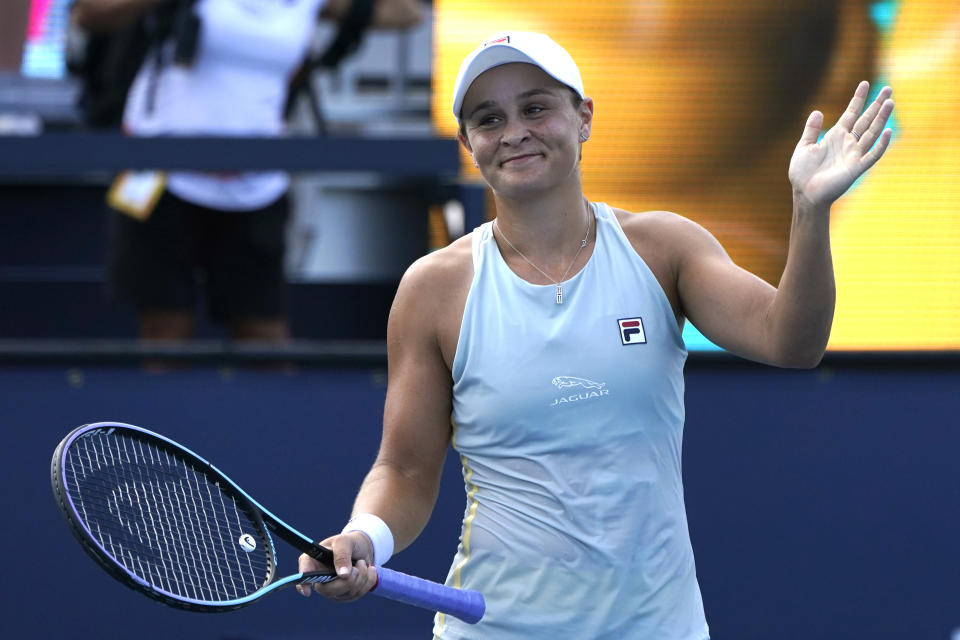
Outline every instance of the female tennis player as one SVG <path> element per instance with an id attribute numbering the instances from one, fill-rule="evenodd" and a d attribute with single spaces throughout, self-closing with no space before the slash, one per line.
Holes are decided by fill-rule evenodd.
<path id="1" fill-rule="evenodd" d="M 709 637 L 688 533 L 681 481 L 681 444 L 684 419 L 682 325 L 689 319 L 714 343 L 745 358 L 781 367 L 814 367 L 823 358 L 836 299 L 829 240 L 830 205 L 882 156 L 892 135 L 885 125 L 894 106 L 887 87 L 867 106 L 868 83 L 859 84 L 842 118 L 821 138 L 823 113 L 810 113 L 788 168 L 794 203 L 788 258 L 778 288 L 736 266 L 708 231 L 680 215 L 661 211 L 632 213 L 586 199 L 581 187 L 581 148 L 590 138 L 594 106 L 568 53 L 544 34 L 502 32 L 465 58 L 456 82 L 452 109 L 461 126 L 459 137 L 494 194 L 497 218 L 411 266 L 399 286 L 388 325 L 389 378 L 381 449 L 355 500 L 354 517 L 341 534 L 328 538 L 341 579 L 314 589 L 340 602 L 358 598 L 375 586 L 371 565 L 384 564 L 393 550 L 407 547 L 425 526 L 434 504 L 448 443 L 461 455 L 467 500 L 460 542 L 447 579 L 449 585 L 479 590 L 487 598 L 487 615 L 474 627 L 437 614 L 435 638 L 657 638 L 663 640 L 703 640 Z M 302 556 L 300 570 L 317 569 L 314 559 Z"/>

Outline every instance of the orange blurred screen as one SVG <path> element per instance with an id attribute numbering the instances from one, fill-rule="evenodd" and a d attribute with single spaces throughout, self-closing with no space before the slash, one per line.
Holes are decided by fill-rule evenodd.
<path id="1" fill-rule="evenodd" d="M 462 57 L 498 30 L 524 30 L 548 33 L 571 53 L 579 65 L 587 94 L 595 100 L 595 117 L 590 141 L 584 145 L 582 170 L 586 197 L 636 212 L 661 208 L 694 219 L 713 233 L 737 263 L 776 285 L 783 268 L 791 219 L 791 196 L 786 169 L 808 113 L 817 108 L 825 113 L 827 127 L 836 121 L 860 79 L 871 80 L 873 94 L 886 83 L 895 89 L 894 138 L 885 158 L 833 207 L 831 229 L 839 301 L 830 346 L 834 350 L 899 350 L 960 349 L 960 108 L 960 3 L 950 0 L 884 2 L 804 0 L 770 2 L 734 0 L 618 1 L 584 3 L 552 0 L 435 0 L 433 121 L 439 135 L 456 135 L 450 95 Z M 480 180 L 466 155 L 464 177 Z"/>

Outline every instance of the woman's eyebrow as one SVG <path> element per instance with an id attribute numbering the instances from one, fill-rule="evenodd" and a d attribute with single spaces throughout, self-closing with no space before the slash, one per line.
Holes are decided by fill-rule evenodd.
<path id="1" fill-rule="evenodd" d="M 538 87 L 522 92 L 516 96 L 516 100 L 522 100 L 539 95 L 546 95 L 556 97 L 556 93 L 548 88 L 542 87 Z M 496 100 L 487 100 L 476 105 L 470 112 L 467 117 L 467 119 L 471 119 L 476 113 L 485 109 L 491 108 L 497 105 Z"/>
<path id="2" fill-rule="evenodd" d="M 470 112 L 467 117 L 467 119 L 472 119 L 475 114 L 480 111 L 496 106 L 496 101 L 492 100 L 487 100 L 476 105 Z"/>
<path id="3" fill-rule="evenodd" d="M 545 87 L 535 88 L 524 92 L 518 95 L 516 99 L 521 100 L 528 98 L 538 95 L 547 95 L 555 97 L 556 96 L 555 92 Z"/>

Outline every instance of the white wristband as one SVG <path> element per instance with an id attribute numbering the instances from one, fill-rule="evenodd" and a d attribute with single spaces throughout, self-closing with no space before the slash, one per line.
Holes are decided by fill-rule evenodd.
<path id="1" fill-rule="evenodd" d="M 375 514 L 363 513 L 353 517 L 342 530 L 341 534 L 357 531 L 364 533 L 370 540 L 373 548 L 375 566 L 383 566 L 392 556 L 394 548 L 394 541 L 392 533 L 386 523 Z"/>

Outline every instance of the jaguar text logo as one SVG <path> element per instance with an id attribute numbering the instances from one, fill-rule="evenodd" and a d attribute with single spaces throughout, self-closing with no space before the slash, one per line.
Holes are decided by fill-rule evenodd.
<path id="1" fill-rule="evenodd" d="M 609 390 L 605 388 L 607 383 L 572 376 L 557 376 L 551 382 L 560 391 L 577 389 L 577 393 L 569 393 L 563 396 L 555 397 L 550 406 L 556 406 L 593 398 L 601 398 L 609 395 Z"/>

